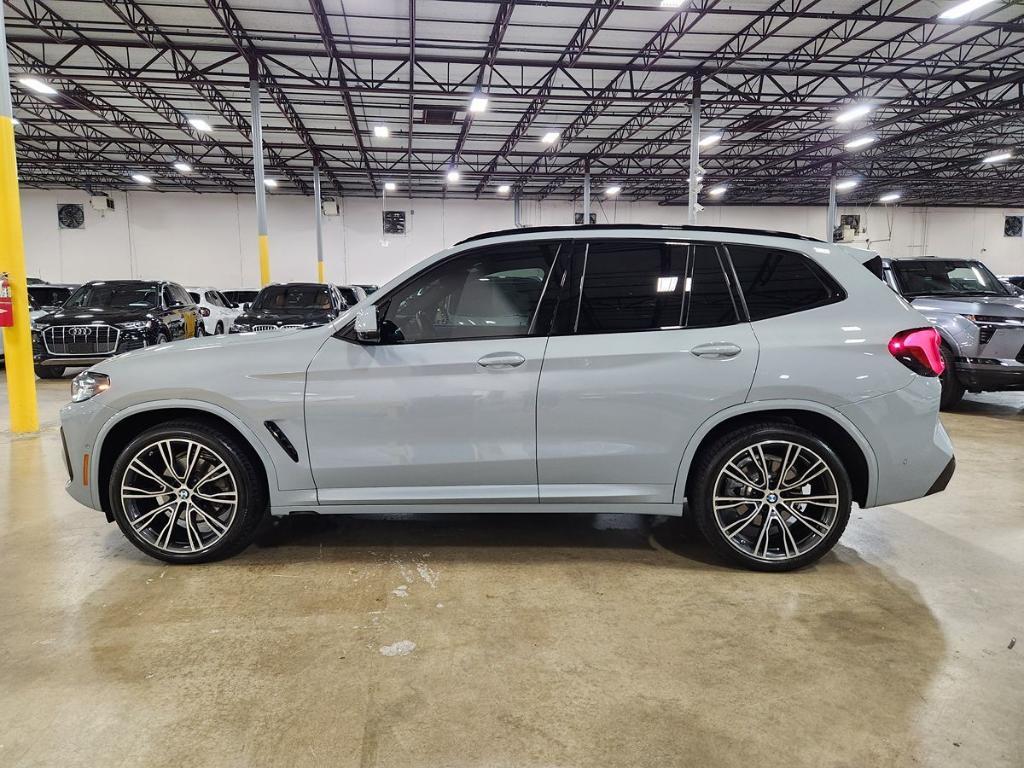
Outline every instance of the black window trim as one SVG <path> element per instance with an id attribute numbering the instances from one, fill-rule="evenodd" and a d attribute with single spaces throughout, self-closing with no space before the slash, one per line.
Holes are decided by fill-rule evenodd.
<path id="1" fill-rule="evenodd" d="M 381 341 L 374 343 L 370 346 L 407 346 L 411 345 L 528 338 L 543 338 L 551 336 L 551 325 L 557 315 L 557 304 L 546 332 L 537 332 L 534 326 L 540 309 L 543 304 L 550 281 L 550 276 L 564 256 L 567 243 L 572 242 L 564 238 L 546 238 L 526 241 L 530 244 L 557 244 L 553 259 L 526 332 L 522 334 L 505 334 L 448 339 L 426 339 L 415 341 L 389 342 Z M 507 246 L 523 245 L 522 241 L 511 241 L 506 243 L 492 243 L 462 250 L 443 259 L 411 276 L 372 304 L 376 310 L 379 322 L 382 314 L 386 314 L 391 302 L 398 293 L 415 281 L 425 277 L 456 259 L 472 254 Z M 363 344 L 356 336 L 354 319 L 336 332 L 333 337 L 350 343 Z M 563 285 L 556 288 L 561 293 Z"/>
<path id="2" fill-rule="evenodd" d="M 843 286 L 816 260 L 805 253 L 797 250 L 753 243 L 721 243 L 720 246 L 729 265 L 729 273 L 736 282 L 736 291 L 740 297 L 747 322 L 760 322 L 788 316 L 832 305 L 844 301 L 848 298 L 848 294 Z M 821 284 L 830 294 L 830 298 L 812 305 L 766 317 L 755 321 L 751 317 L 745 296 L 729 251 L 729 245 L 740 247 L 750 247 L 770 251 L 778 251 L 794 254 L 804 262 Z"/>
<path id="3" fill-rule="evenodd" d="M 749 321 L 745 305 L 738 289 L 738 282 L 732 270 L 731 260 L 722 252 L 722 244 L 714 241 L 694 239 L 678 240 L 667 240 L 663 238 L 591 238 L 574 239 L 569 252 L 570 264 L 576 257 L 576 244 L 585 244 L 584 257 L 584 266 L 575 295 L 576 302 L 574 320 L 569 329 L 565 331 L 552 330 L 549 335 L 553 337 L 607 335 L 629 333 L 643 333 L 713 328 L 726 328 Z M 579 332 L 578 327 L 579 317 L 582 300 L 582 291 L 590 245 L 595 242 L 652 242 L 663 245 L 669 244 L 687 247 L 684 278 L 691 275 L 695 261 L 693 257 L 695 248 L 702 245 L 709 246 L 715 253 L 729 289 L 729 293 L 737 318 L 731 323 L 707 325 L 695 325 L 683 324 L 653 328 L 588 331 Z M 683 304 L 679 318 L 688 318 L 690 295 L 684 294 Z M 572 291 L 572 286 L 568 286 L 566 290 Z"/>

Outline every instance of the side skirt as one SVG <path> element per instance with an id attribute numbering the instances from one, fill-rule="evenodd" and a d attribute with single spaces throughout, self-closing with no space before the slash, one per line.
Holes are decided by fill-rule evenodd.
<path id="1" fill-rule="evenodd" d="M 270 513 L 275 516 L 314 514 L 322 515 L 407 514 L 496 514 L 511 513 L 515 514 L 532 513 L 564 514 L 573 513 L 596 514 L 642 514 L 647 515 L 682 516 L 684 505 L 667 503 L 583 503 L 564 503 L 418 504 L 337 504 L 325 505 L 273 506 Z"/>

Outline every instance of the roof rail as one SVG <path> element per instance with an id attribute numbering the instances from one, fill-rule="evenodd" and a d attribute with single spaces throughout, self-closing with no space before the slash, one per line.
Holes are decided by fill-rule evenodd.
<path id="1" fill-rule="evenodd" d="M 459 241 L 454 245 L 460 245 L 489 238 L 517 234 L 537 234 L 546 232 L 567 233 L 584 233 L 626 229 L 658 231 L 684 231 L 707 232 L 727 234 L 749 234 L 793 239 L 812 242 L 825 242 L 817 238 L 786 232 L 748 228 L 715 226 L 683 225 L 622 224 L 592 224 L 588 225 L 560 225 L 506 229 L 475 235 Z"/>

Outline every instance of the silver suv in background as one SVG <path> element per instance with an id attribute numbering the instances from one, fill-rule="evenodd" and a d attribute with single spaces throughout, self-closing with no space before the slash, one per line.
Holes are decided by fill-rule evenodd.
<path id="1" fill-rule="evenodd" d="M 981 262 L 976 260 L 926 258 L 882 260 L 886 281 L 934 324 L 942 338 L 941 352 L 946 363 L 942 378 L 942 408 L 951 408 L 961 400 L 965 392 L 1024 390 L 1024 297 L 1015 294 Z"/>
<path id="2" fill-rule="evenodd" d="M 862 264 L 862 252 L 793 235 L 715 227 L 585 226 L 514 230 L 470 238 L 414 267 L 324 326 L 305 330 L 216 337 L 124 355 L 79 375 L 61 418 L 72 497 L 106 514 L 141 551 L 168 562 L 195 563 L 228 556 L 248 546 L 265 515 L 438 511 L 691 514 L 713 547 L 736 563 L 758 570 L 786 571 L 814 562 L 834 546 L 848 523 L 852 504 L 872 508 L 944 490 L 954 469 L 952 446 L 938 418 L 941 361 L 936 330 Z"/>

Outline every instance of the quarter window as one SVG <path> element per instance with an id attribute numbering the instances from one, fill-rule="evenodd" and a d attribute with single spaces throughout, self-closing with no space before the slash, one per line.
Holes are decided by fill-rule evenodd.
<path id="1" fill-rule="evenodd" d="M 531 242 L 492 247 L 459 255 L 430 270 L 399 289 L 386 302 L 381 323 L 383 342 L 388 343 L 405 343 L 529 335 L 536 310 L 558 250 L 558 242 Z M 537 332 L 547 333 L 546 327 Z"/>
<path id="2" fill-rule="evenodd" d="M 703 327 L 722 326 L 736 323 L 739 319 L 732 293 L 729 287 L 717 249 L 709 245 L 696 245 L 691 248 L 692 262 L 687 287 L 688 299 L 685 326 L 690 327 Z"/>
<path id="3" fill-rule="evenodd" d="M 728 249 L 751 320 L 755 321 L 810 309 L 838 301 L 843 298 L 842 292 L 828 276 L 805 256 L 794 252 L 762 247 L 730 244 Z"/>

